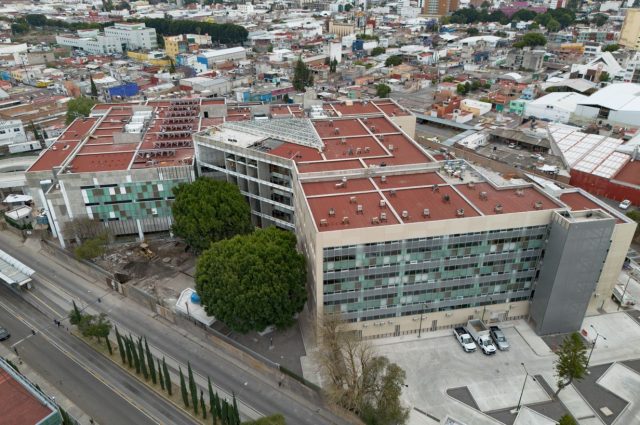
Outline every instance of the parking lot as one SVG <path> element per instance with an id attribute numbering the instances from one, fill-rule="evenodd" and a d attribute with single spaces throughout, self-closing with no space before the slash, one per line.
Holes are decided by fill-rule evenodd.
<path id="1" fill-rule="evenodd" d="M 480 410 L 489 411 L 517 405 L 526 373 L 520 363 L 524 362 L 530 374 L 537 374 L 551 369 L 553 358 L 549 356 L 549 350 L 543 358 L 536 354 L 523 338 L 514 326 L 506 326 L 503 330 L 511 346 L 509 351 L 498 352 L 489 356 L 477 351 L 473 353 L 465 353 L 450 331 L 437 332 L 422 338 L 400 343 L 379 345 L 378 351 L 400 365 L 407 373 L 407 385 L 404 394 L 406 404 L 415 407 L 437 418 L 441 418 L 449 414 L 461 421 L 471 424 L 496 424 L 492 419 L 466 406 L 446 394 L 446 390 L 467 386 Z M 546 394 L 537 382 L 530 379 L 523 395 L 523 403 L 533 403 L 548 400 Z M 419 421 L 419 412 L 413 411 L 411 423 L 430 423 Z"/>
<path id="2" fill-rule="evenodd" d="M 407 373 L 406 386 L 403 392 L 403 400 L 411 409 L 409 425 L 438 424 L 434 418 L 441 419 L 448 415 L 468 425 L 499 424 L 497 420 L 484 413 L 506 409 L 506 413 L 517 405 L 526 375 L 523 362 L 529 374 L 522 399 L 522 405 L 551 401 L 548 393 L 556 390 L 553 364 L 556 357 L 542 339 L 534 334 L 531 328 L 523 320 L 505 324 L 502 328 L 511 346 L 510 351 L 499 351 L 495 355 L 487 356 L 478 351 L 466 354 L 449 329 L 425 334 L 419 340 L 415 335 L 405 336 L 390 340 L 374 341 L 378 352 L 401 366 Z M 582 328 L 590 331 L 586 337 L 590 342 L 596 337 L 593 327 L 608 338 L 598 340 L 590 365 L 608 364 L 612 362 L 640 358 L 640 325 L 623 312 L 586 318 Z M 582 418 L 581 424 L 603 424 L 596 416 L 595 411 L 574 388 L 567 388 L 560 393 L 560 405 Z M 448 394 L 448 390 L 466 387 L 478 409 L 471 407 Z M 516 425 L 535 414 L 523 410 L 522 419 L 518 418 Z M 549 391 L 544 391 L 543 382 L 530 376 L 540 375 L 548 385 Z M 615 373 L 608 380 L 614 381 L 619 379 L 620 369 L 615 367 Z M 546 423 L 547 419 L 542 417 L 536 424 Z M 594 382 L 589 383 L 592 387 L 599 385 Z M 580 391 L 590 391 L 587 386 Z"/>

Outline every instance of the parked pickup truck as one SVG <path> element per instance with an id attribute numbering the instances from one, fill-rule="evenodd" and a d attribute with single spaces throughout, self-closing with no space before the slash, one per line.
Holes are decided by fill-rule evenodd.
<path id="1" fill-rule="evenodd" d="M 454 335 L 460 344 L 463 348 L 465 352 L 475 352 L 477 348 L 472 338 L 464 327 L 456 327 L 453 331 Z"/>
<path id="2" fill-rule="evenodd" d="M 475 319 L 473 320 L 469 320 L 466 328 L 474 340 L 479 346 L 483 353 L 488 355 L 495 354 L 496 348 L 492 341 L 489 330 L 482 320 Z"/>
<path id="3" fill-rule="evenodd" d="M 624 291 L 624 285 L 619 284 L 614 287 L 612 294 L 612 299 L 619 304 L 624 307 L 630 307 L 636 305 L 636 300 L 629 293 Z"/>
<path id="4" fill-rule="evenodd" d="M 497 326 L 490 326 L 490 334 L 495 344 L 499 350 L 503 351 L 507 351 L 510 347 L 508 342 L 502 330 Z"/>

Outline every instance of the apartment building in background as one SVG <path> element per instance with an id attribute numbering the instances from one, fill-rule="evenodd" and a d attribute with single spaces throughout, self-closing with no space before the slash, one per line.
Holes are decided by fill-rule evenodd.
<path id="1" fill-rule="evenodd" d="M 112 26 L 106 27 L 104 29 L 104 35 L 107 37 L 113 38 L 119 41 L 122 46 L 123 50 L 152 50 L 157 48 L 158 46 L 156 35 L 156 30 L 153 28 L 147 28 L 144 23 L 116 23 Z"/>
<path id="2" fill-rule="evenodd" d="M 636 8 L 630 8 L 626 10 L 624 22 L 620 33 L 619 44 L 630 50 L 640 51 L 640 9 Z"/>
<path id="3" fill-rule="evenodd" d="M 310 312 L 318 324 L 325 313 L 340 313 L 351 329 L 366 339 L 403 335 L 423 331 L 444 329 L 466 323 L 472 317 L 491 322 L 521 318 L 529 319 L 539 335 L 577 331 L 586 312 L 596 310 L 616 282 L 636 226 L 634 222 L 580 189 L 492 179 L 463 160 L 438 161 L 413 140 L 414 116 L 390 100 L 376 100 L 371 102 L 329 103 L 311 110 L 308 118 L 289 113 L 271 113 L 267 119 L 227 122 L 194 135 L 197 165 L 201 174 L 234 182 L 250 202 L 254 223 L 294 230 L 308 262 Z"/>
<path id="4" fill-rule="evenodd" d="M 423 4 L 423 13 L 427 15 L 433 16 L 435 15 L 439 16 L 443 16 L 453 12 L 457 10 L 459 6 L 459 0 L 425 0 Z"/>
<path id="5" fill-rule="evenodd" d="M 76 35 L 56 35 L 56 43 L 61 46 L 66 46 L 78 50 L 97 55 L 122 53 L 123 49 L 122 44 L 118 39 L 100 34 L 98 30 L 78 30 Z"/>

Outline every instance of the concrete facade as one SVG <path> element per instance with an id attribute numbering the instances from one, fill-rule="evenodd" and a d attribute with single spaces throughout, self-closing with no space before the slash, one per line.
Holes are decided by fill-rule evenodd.
<path id="1" fill-rule="evenodd" d="M 626 13 L 623 25 L 620 33 L 619 44 L 629 49 L 638 51 L 640 48 L 640 9 L 628 8 L 630 9 L 626 9 Z"/>
<path id="2" fill-rule="evenodd" d="M 545 255 L 545 259 L 540 270 L 540 274 L 531 306 L 531 318 L 537 333 L 542 335 L 573 332 L 579 328 L 586 313 L 590 298 L 595 295 L 596 288 L 608 251 L 615 222 L 613 218 L 590 212 L 579 214 L 553 213 Z"/>

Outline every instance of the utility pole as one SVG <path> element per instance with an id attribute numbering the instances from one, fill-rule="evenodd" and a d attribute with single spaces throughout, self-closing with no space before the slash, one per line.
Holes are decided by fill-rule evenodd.
<path id="1" fill-rule="evenodd" d="M 422 337 L 421 336 L 422 325 L 423 317 L 425 311 L 427 307 L 428 302 L 424 302 L 426 303 L 423 303 L 421 313 L 420 315 L 419 330 L 418 338 Z"/>
<path id="2" fill-rule="evenodd" d="M 607 338 L 597 332 L 597 331 L 593 325 L 590 325 L 590 326 L 596 333 L 596 337 L 593 342 L 592 347 L 589 354 L 585 368 L 586 369 L 587 369 L 590 362 L 591 357 L 595 347 L 598 340 L 598 338 L 602 337 L 606 342 Z"/>

